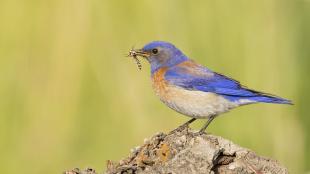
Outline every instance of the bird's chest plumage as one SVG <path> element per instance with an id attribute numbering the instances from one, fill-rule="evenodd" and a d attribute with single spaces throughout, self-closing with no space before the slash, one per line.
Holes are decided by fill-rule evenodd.
<path id="1" fill-rule="evenodd" d="M 178 112 L 191 117 L 200 118 L 207 118 L 211 116 L 226 112 L 232 108 L 236 107 L 237 105 L 227 100 L 223 97 L 213 93 L 200 91 L 195 91 L 184 89 L 180 87 L 169 84 L 169 82 L 165 80 L 164 76 L 168 68 L 161 68 L 153 74 L 152 79 L 153 84 L 153 88 L 156 94 L 161 100 L 163 102 L 169 107 L 177 111 Z"/>

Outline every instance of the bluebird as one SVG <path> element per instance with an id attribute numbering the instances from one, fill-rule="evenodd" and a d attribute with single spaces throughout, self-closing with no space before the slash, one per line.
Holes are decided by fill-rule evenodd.
<path id="1" fill-rule="evenodd" d="M 237 81 L 231 78 L 211 70 L 195 62 L 188 57 L 180 50 L 172 44 L 164 41 L 154 41 L 147 44 L 141 49 L 132 49 L 128 55 L 136 59 L 139 56 L 144 58 L 150 63 L 151 69 L 151 76 L 153 89 L 162 102 L 172 109 L 184 115 L 191 117 L 192 118 L 181 126 L 187 126 L 197 119 L 208 119 L 199 132 L 203 133 L 215 117 L 232 109 L 241 106 L 249 104 L 258 103 L 292 104 L 291 101 L 277 96 L 250 89 L 242 85 Z"/>

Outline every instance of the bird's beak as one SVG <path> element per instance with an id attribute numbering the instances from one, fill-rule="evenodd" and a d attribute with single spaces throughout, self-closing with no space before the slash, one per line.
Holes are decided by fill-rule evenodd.
<path id="1" fill-rule="evenodd" d="M 140 56 L 146 58 L 147 58 L 151 55 L 149 53 L 144 51 L 141 49 L 132 49 L 129 51 L 129 55 L 127 56 L 133 57 Z"/>

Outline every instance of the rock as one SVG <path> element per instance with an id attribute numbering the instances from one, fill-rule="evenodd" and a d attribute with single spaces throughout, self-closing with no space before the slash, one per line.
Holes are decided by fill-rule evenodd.
<path id="1" fill-rule="evenodd" d="M 274 160 L 256 155 L 253 151 L 239 146 L 230 141 L 218 136 L 206 134 L 200 134 L 186 127 L 186 128 L 169 133 L 170 134 L 159 133 L 155 135 L 147 141 L 126 158 L 117 163 L 110 163 L 105 174 L 122 174 L 126 173 L 145 174 L 157 174 L 161 173 L 178 174 L 203 174 L 207 173 L 224 174 L 251 174 L 255 173 L 260 174 L 277 174 L 288 173 L 287 169 Z"/>
<path id="2" fill-rule="evenodd" d="M 167 134 L 159 133 L 150 138 L 145 140 L 143 145 L 134 148 L 129 156 L 117 162 L 108 161 L 107 166 L 106 174 L 191 174 L 205 174 L 207 173 L 216 174 L 284 174 L 288 173 L 287 169 L 274 160 L 256 155 L 253 151 L 239 146 L 230 141 L 218 136 L 207 134 L 200 134 L 187 127 L 176 130 Z M 93 169 L 88 169 L 80 171 L 79 168 L 71 171 L 66 172 L 66 174 L 96 174 Z"/>

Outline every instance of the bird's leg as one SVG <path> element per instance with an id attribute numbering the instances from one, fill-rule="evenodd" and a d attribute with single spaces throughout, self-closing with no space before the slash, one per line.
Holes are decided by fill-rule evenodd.
<path id="1" fill-rule="evenodd" d="M 170 132 L 168 133 L 170 134 L 175 132 L 179 130 L 182 130 L 190 124 L 196 120 L 196 118 L 193 118 L 191 119 L 178 127 Z"/>
<path id="2" fill-rule="evenodd" d="M 190 124 L 196 120 L 196 118 L 193 118 L 191 119 L 180 126 L 178 127 L 186 127 Z"/>
<path id="3" fill-rule="evenodd" d="M 202 128 L 200 129 L 199 134 L 203 134 L 204 133 L 206 129 L 216 116 L 214 115 L 215 116 L 211 116 Z"/>

